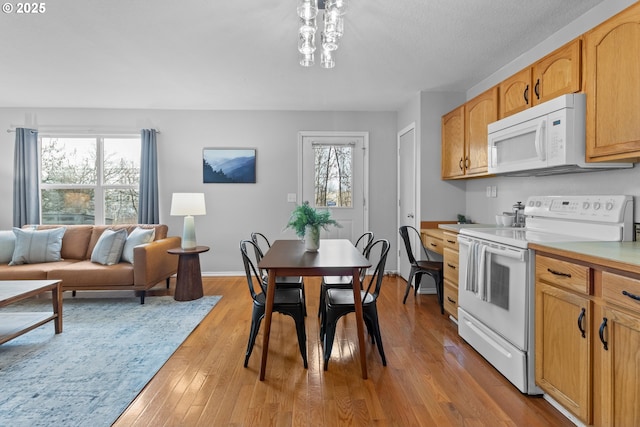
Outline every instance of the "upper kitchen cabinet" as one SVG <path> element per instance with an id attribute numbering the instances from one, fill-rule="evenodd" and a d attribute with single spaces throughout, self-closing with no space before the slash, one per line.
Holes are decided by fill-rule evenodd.
<path id="1" fill-rule="evenodd" d="M 441 129 L 442 135 L 442 155 L 441 174 L 443 179 L 447 179 L 456 178 L 464 176 L 465 171 L 464 166 L 464 105 L 462 105 L 442 117 L 442 125 Z"/>
<path id="2" fill-rule="evenodd" d="M 581 88 L 581 39 L 575 39 L 541 59 L 534 64 L 506 79 L 500 83 L 499 117 L 503 118 L 564 94 L 579 92 Z"/>
<path id="3" fill-rule="evenodd" d="M 594 28 L 585 34 L 585 56 L 587 105 L 586 152 L 587 161 L 597 162 L 602 161 L 625 160 L 636 161 L 640 159 L 640 76 L 640 2 L 635 4 Z"/>
<path id="4" fill-rule="evenodd" d="M 498 107 L 498 88 L 494 87 L 471 100 L 442 117 L 442 179 L 454 179 L 480 176 L 487 173 L 487 128 L 488 124 L 497 120 Z"/>
<path id="5" fill-rule="evenodd" d="M 498 120 L 498 88 L 494 87 L 469 101 L 465 105 L 465 173 L 469 175 L 486 174 L 488 169 L 488 161 L 487 154 L 488 140 L 487 142 L 488 133 L 487 128 L 488 124 Z"/>

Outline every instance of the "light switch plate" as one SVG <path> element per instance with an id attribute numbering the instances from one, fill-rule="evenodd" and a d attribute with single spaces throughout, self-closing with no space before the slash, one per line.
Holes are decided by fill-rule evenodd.
<path id="1" fill-rule="evenodd" d="M 487 186 L 486 189 L 486 197 L 489 198 L 491 197 L 491 190 L 492 190 L 491 186 Z"/>
<path id="2" fill-rule="evenodd" d="M 297 198 L 295 193 L 288 193 L 287 196 L 287 201 L 290 202 L 296 202 Z"/>

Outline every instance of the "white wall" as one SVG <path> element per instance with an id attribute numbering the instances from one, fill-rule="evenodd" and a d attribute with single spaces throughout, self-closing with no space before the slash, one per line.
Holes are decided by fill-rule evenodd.
<path id="1" fill-rule="evenodd" d="M 0 163 L 0 199 L 4 201 L 4 209 L 0 210 L 0 229 L 9 229 L 12 225 L 13 150 L 15 133 L 5 133 L 12 126 L 21 126 L 34 117 L 41 128 L 49 126 L 79 126 L 131 130 L 152 127 L 161 131 L 158 137 L 160 194 L 160 221 L 169 225 L 171 235 L 181 235 L 182 218 L 169 216 L 172 192 L 205 192 L 207 215 L 195 218 L 198 244 L 210 246 L 212 250 L 201 255 L 202 273 L 222 274 L 242 271 L 238 242 L 254 231 L 261 231 L 271 238 L 296 238 L 292 231 L 283 231 L 293 205 L 287 201 L 287 193 L 297 193 L 297 132 L 302 131 L 369 131 L 370 157 L 370 228 L 381 238 L 388 238 L 395 248 L 396 224 L 396 112 L 302 112 L 124 110 L 94 109 L 0 109 L 0 145 L 4 147 Z M 257 184 L 202 184 L 202 149 L 207 147 L 248 147 L 257 149 Z M 396 260 L 390 256 L 388 270 L 396 270 Z"/>
<path id="2" fill-rule="evenodd" d="M 570 194 L 625 194 L 635 196 L 635 222 L 640 222 L 640 209 L 638 202 L 640 195 L 640 165 L 631 170 L 605 171 L 530 178 L 508 177 L 499 177 L 467 180 L 465 198 L 466 212 L 475 222 L 494 223 L 494 215 L 499 212 L 510 211 L 513 204 L 518 201 L 525 201 L 528 196 L 537 195 Z M 604 0 L 604 1 L 529 51 L 523 54 L 467 91 L 467 99 L 470 99 L 541 58 L 545 55 L 592 28 L 635 2 L 634 0 Z M 487 185 L 495 185 L 497 189 L 497 198 L 486 198 L 485 191 Z"/>

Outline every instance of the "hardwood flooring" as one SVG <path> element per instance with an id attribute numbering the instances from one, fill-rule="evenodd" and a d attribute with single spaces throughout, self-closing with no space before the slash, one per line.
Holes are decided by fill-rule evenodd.
<path id="1" fill-rule="evenodd" d="M 317 312 L 319 280 L 305 277 L 308 314 L 306 322 L 309 369 L 304 369 L 297 343 L 294 321 L 286 316 L 274 313 L 265 382 L 259 381 L 258 376 L 262 346 L 262 331 L 259 335 L 247 369 L 243 365 L 250 324 L 252 304 L 244 277 L 204 277 L 205 295 L 223 295 L 221 300 L 119 418 L 113 426 L 445 426 L 570 426 L 574 425 L 542 398 L 523 395 L 457 335 L 456 325 L 439 311 L 435 295 L 410 296 L 406 305 L 401 304 L 406 281 L 395 277 L 385 277 L 378 306 L 387 364 L 384 368 L 376 348 L 367 341 L 368 380 L 361 378 L 353 313 L 340 320 L 328 371 L 323 371 Z M 168 292 L 158 288 L 158 293 Z"/>

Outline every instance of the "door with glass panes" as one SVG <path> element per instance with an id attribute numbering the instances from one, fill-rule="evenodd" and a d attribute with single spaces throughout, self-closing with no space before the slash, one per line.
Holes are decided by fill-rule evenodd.
<path id="1" fill-rule="evenodd" d="M 354 242 L 368 227 L 368 211 L 366 202 L 367 174 L 367 156 L 368 134 L 364 132 L 341 133 L 301 132 L 300 137 L 301 150 L 299 171 L 301 176 L 298 198 L 298 204 L 307 201 L 315 208 L 329 210 L 333 219 L 335 219 L 342 227 L 331 227 L 321 232 L 321 238 L 345 238 Z"/>

